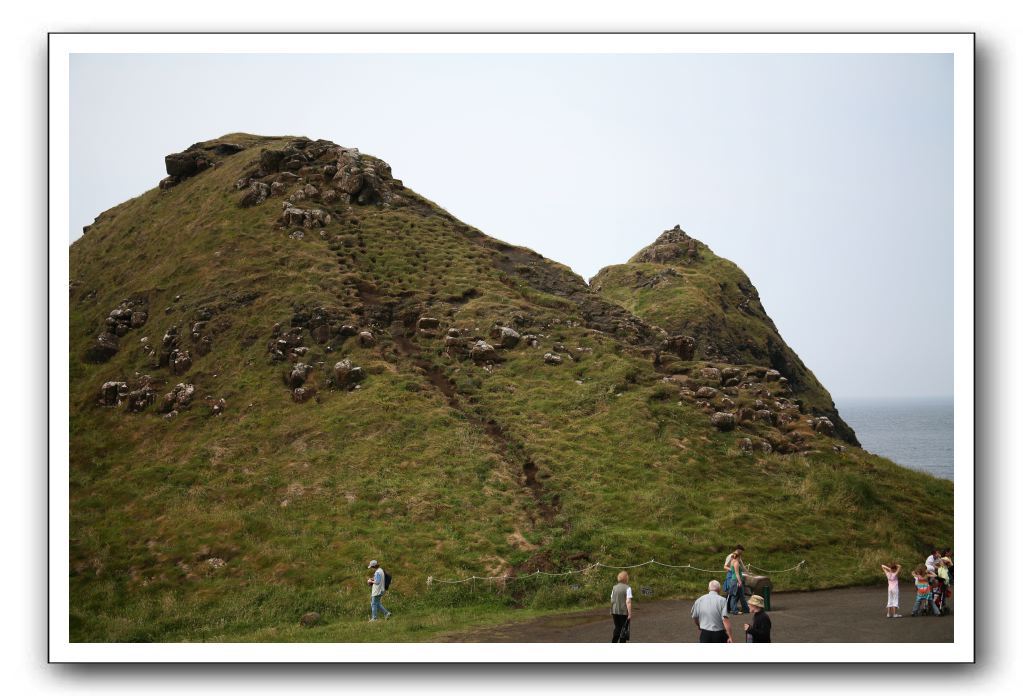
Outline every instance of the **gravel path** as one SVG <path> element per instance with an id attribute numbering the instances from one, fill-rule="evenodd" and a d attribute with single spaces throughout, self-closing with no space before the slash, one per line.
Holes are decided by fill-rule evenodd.
<path id="1" fill-rule="evenodd" d="M 900 619 L 885 619 L 886 590 L 884 586 L 848 588 L 824 591 L 779 593 L 772 596 L 772 638 L 774 642 L 952 642 L 954 617 L 910 617 L 915 590 L 911 584 L 903 584 L 900 589 Z M 455 642 L 532 642 L 555 643 L 603 642 L 611 640 L 612 623 L 607 608 L 562 614 L 448 636 L 444 640 Z M 698 641 L 698 632 L 690 617 L 693 600 L 643 601 L 636 599 L 632 624 L 632 642 L 686 643 Z M 744 634 L 742 623 L 749 622 L 749 614 L 732 617 L 733 636 L 742 641 Z"/>

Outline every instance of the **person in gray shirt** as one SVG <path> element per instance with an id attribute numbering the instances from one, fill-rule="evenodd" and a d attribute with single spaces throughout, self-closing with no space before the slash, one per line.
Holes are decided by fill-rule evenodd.
<path id="1" fill-rule="evenodd" d="M 711 580 L 708 585 L 708 593 L 698 598 L 694 603 L 691 615 L 699 632 L 699 643 L 732 643 L 731 628 L 726 599 L 720 595 L 721 586 L 719 581 Z"/>

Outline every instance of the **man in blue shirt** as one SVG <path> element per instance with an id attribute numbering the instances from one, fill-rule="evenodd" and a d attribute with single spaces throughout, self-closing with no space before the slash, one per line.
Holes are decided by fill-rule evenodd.
<path id="1" fill-rule="evenodd" d="M 371 586 L 371 617 L 370 621 L 376 621 L 378 612 L 383 612 L 385 621 L 391 616 L 391 612 L 384 607 L 381 603 L 381 599 L 386 590 L 385 587 L 385 575 L 384 570 L 377 560 L 372 560 L 367 567 L 375 571 L 372 577 L 367 579 L 367 583 Z"/>

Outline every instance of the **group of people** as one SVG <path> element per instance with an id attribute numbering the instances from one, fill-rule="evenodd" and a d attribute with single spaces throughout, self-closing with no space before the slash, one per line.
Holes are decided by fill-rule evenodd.
<path id="1" fill-rule="evenodd" d="M 765 602 L 762 596 L 754 594 L 747 601 L 744 584 L 746 567 L 742 560 L 743 545 L 737 545 L 726 558 L 724 566 L 726 572 L 724 592 L 722 596 L 722 584 L 717 580 L 711 580 L 708 585 L 708 592 L 694 602 L 691 615 L 699 634 L 699 643 L 730 643 L 734 641 L 730 615 L 752 613 L 750 623 L 744 623 L 745 642 L 760 643 L 771 643 L 771 620 L 765 610 Z M 613 621 L 612 643 L 629 641 L 632 615 L 632 588 L 628 585 L 629 575 L 625 570 L 617 575 L 617 583 L 611 590 L 611 613 Z"/>
<path id="2" fill-rule="evenodd" d="M 954 569 L 951 549 L 940 550 L 935 548 L 922 564 L 913 569 L 912 573 L 915 589 L 915 599 L 911 616 L 930 615 L 939 616 L 950 611 L 948 600 L 951 596 Z M 899 573 L 902 567 L 899 563 L 888 565 L 882 564 L 881 567 L 888 581 L 888 592 L 886 618 L 902 618 L 899 612 Z"/>

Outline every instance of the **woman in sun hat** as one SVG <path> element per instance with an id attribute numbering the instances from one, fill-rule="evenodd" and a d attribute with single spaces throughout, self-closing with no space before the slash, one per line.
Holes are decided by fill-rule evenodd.
<path id="1" fill-rule="evenodd" d="M 752 624 L 744 624 L 747 637 L 746 642 L 761 643 L 771 643 L 771 621 L 768 615 L 764 610 L 764 599 L 759 595 L 752 595 L 748 601 L 749 606 L 752 613 Z"/>

